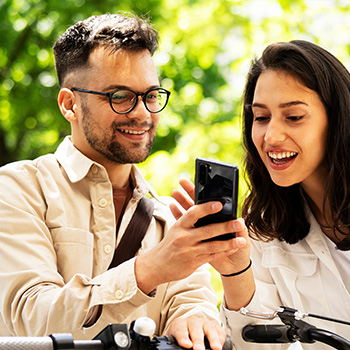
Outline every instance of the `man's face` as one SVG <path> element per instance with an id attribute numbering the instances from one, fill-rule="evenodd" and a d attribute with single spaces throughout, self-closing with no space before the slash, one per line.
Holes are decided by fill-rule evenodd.
<path id="1" fill-rule="evenodd" d="M 83 93 L 74 91 L 77 98 L 77 103 L 80 116 L 77 123 L 73 128 L 73 142 L 80 151 L 93 160 L 102 164 L 109 162 L 121 164 L 142 162 L 148 157 L 155 139 L 160 113 L 149 113 L 140 97 L 136 107 L 130 112 L 126 114 L 117 114 L 111 109 L 108 97 L 104 96 Z M 151 55 L 148 50 L 133 52 L 123 50 L 113 53 L 100 46 L 91 53 L 89 60 L 91 67 L 87 73 L 87 86 L 74 86 L 79 88 L 107 93 L 119 89 L 131 89 L 139 93 L 145 92 L 152 87 L 159 87 L 159 82 L 154 64 Z"/>

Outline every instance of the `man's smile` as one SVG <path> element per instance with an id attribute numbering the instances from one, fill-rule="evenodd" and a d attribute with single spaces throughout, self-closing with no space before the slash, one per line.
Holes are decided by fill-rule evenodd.
<path id="1" fill-rule="evenodd" d="M 118 131 L 119 131 L 126 134 L 141 135 L 147 132 L 147 130 L 139 130 L 123 129 L 118 129 Z"/>

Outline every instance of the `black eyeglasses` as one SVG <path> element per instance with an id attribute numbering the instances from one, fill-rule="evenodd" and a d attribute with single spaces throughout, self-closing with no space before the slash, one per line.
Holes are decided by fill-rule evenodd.
<path id="1" fill-rule="evenodd" d="M 152 88 L 147 91 L 143 93 L 138 93 L 130 89 L 118 89 L 111 92 L 105 93 L 91 90 L 87 90 L 74 87 L 70 90 L 93 94 L 105 96 L 109 97 L 109 102 L 112 109 L 115 113 L 120 114 L 126 114 L 132 111 L 136 106 L 138 102 L 138 97 L 141 96 L 144 104 L 147 110 L 152 113 L 158 113 L 163 110 L 166 106 L 168 102 L 169 98 L 171 92 L 165 89 L 156 87 Z"/>

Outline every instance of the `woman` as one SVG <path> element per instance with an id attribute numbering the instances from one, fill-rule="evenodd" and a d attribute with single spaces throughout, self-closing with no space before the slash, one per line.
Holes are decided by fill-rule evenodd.
<path id="1" fill-rule="evenodd" d="M 244 342 L 241 337 L 242 328 L 247 324 L 268 323 L 241 315 L 238 311 L 242 307 L 255 311 L 273 311 L 282 305 L 311 313 L 350 321 L 350 97 L 350 74 L 340 62 L 327 51 L 312 43 L 298 40 L 287 43 L 274 43 L 265 49 L 261 58 L 253 62 L 247 80 L 244 97 L 244 130 L 243 137 L 246 154 L 245 165 L 250 184 L 250 190 L 242 209 L 245 225 L 241 219 L 235 222 L 238 238 L 236 242 L 237 252 L 220 260 L 216 259 L 210 263 L 223 275 L 224 299 L 222 307 L 222 318 L 238 349 L 262 349 L 287 348 L 288 345 L 263 345 Z M 350 327 L 316 319 L 308 319 L 309 323 L 349 338 Z M 173 196 L 187 209 L 190 205 L 175 191 Z M 303 345 L 304 348 L 329 349 L 319 342 L 317 345 Z M 191 195 L 193 188 L 190 183 L 182 181 L 183 186 Z M 173 207 L 173 213 L 177 217 L 181 214 Z M 253 262 L 251 269 L 249 261 L 250 254 Z M 251 241 L 247 236 L 247 227 Z"/>

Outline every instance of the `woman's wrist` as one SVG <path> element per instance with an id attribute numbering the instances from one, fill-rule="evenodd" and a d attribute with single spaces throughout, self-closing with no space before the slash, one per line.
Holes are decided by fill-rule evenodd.
<path id="1" fill-rule="evenodd" d="M 232 277 L 237 276 L 242 274 L 251 268 L 252 262 L 251 258 L 250 261 L 247 267 L 240 271 L 229 274 L 221 274 L 221 276 L 226 277 Z"/>

